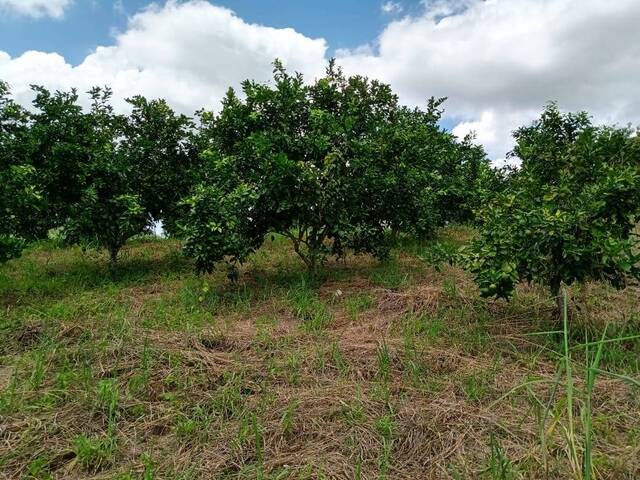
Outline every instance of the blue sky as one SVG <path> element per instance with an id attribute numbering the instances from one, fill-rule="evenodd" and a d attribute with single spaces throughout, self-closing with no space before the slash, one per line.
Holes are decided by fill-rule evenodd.
<path id="1" fill-rule="evenodd" d="M 58 19 L 46 17 L 33 18 L 8 12 L 0 13 L 0 49 L 15 57 L 29 50 L 61 53 L 73 66 L 79 63 L 98 46 L 112 44 L 114 34 L 127 28 L 127 17 L 150 5 L 150 0 L 75 0 L 67 9 L 63 18 Z M 316 1 L 294 0 L 216 0 L 216 4 L 230 8 L 246 21 L 281 28 L 291 27 L 309 37 L 327 39 L 330 55 L 337 49 L 352 48 L 373 41 L 388 22 L 399 16 L 398 12 L 385 13 L 382 9 L 383 2 L 374 0 L 332 0 Z M 402 15 L 421 10 L 419 0 L 409 0 L 402 3 Z"/>

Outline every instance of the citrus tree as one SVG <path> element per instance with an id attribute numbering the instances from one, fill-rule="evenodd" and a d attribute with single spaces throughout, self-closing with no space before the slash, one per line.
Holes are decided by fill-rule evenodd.
<path id="1" fill-rule="evenodd" d="M 42 192 L 46 214 L 44 220 L 47 228 L 63 227 L 69 219 L 71 207 L 79 201 L 84 188 L 86 168 L 91 159 L 90 150 L 93 133 L 93 128 L 80 104 L 76 90 L 52 92 L 42 86 L 32 86 L 34 93 L 33 107 L 29 117 L 28 151 L 25 153 L 26 161 L 34 167 L 38 186 Z"/>
<path id="2" fill-rule="evenodd" d="M 140 197 L 142 206 L 155 221 L 162 221 L 165 232 L 177 233 L 176 220 L 181 215 L 180 202 L 190 191 L 197 182 L 202 172 L 202 166 L 193 141 L 193 122 L 189 117 L 175 113 L 165 100 L 161 99 L 148 100 L 140 95 L 126 100 L 133 108 L 125 123 L 122 141 L 118 148 L 129 164 L 135 166 L 130 172 L 134 189 Z"/>
<path id="3" fill-rule="evenodd" d="M 513 155 L 521 160 L 521 168 L 511 176 L 508 188 L 498 194 L 481 209 L 481 234 L 469 250 L 470 266 L 484 296 L 510 297 L 516 283 L 523 280 L 544 285 L 557 297 L 561 285 L 589 279 L 603 279 L 618 287 L 624 286 L 628 279 L 640 277 L 640 257 L 637 225 L 640 218 L 640 141 L 631 129 L 593 125 L 586 113 L 562 113 L 555 104 L 549 104 L 536 123 L 518 129 L 514 134 L 516 142 Z"/>
<path id="4" fill-rule="evenodd" d="M 87 158 L 80 164 L 82 183 L 78 199 L 69 205 L 69 215 L 64 227 L 64 236 L 68 242 L 104 248 L 108 251 L 111 268 L 115 266 L 119 251 L 129 238 L 143 232 L 150 227 L 151 215 L 145 206 L 135 180 L 137 166 L 122 146 L 122 138 L 125 132 L 126 118 L 115 114 L 109 102 L 112 92 L 108 89 L 93 88 L 89 93 L 93 102 L 90 111 L 84 115 L 84 120 L 89 126 L 89 138 L 85 141 Z"/>
<path id="5" fill-rule="evenodd" d="M 19 256 L 26 243 L 42 234 L 42 194 L 38 187 L 34 167 L 28 163 L 29 136 L 28 113 L 11 99 L 8 85 L 0 80 L 0 264 Z"/>
<path id="6" fill-rule="evenodd" d="M 443 113 L 442 106 L 446 98 L 436 99 L 432 97 L 428 101 L 426 110 L 403 108 L 399 109 L 385 126 L 385 134 L 379 139 L 387 167 L 386 203 L 391 227 L 394 231 L 410 233 L 420 237 L 429 237 L 436 228 L 452 221 L 467 221 L 473 218 L 473 210 L 479 206 L 480 190 L 493 173 L 483 148 L 473 143 L 473 137 L 467 136 L 461 141 L 438 125 Z"/>
<path id="7" fill-rule="evenodd" d="M 387 166 L 380 154 L 379 145 L 384 125 L 397 109 L 397 99 L 387 85 L 358 76 L 347 78 L 331 63 L 325 77 L 310 85 L 305 84 L 301 75 L 287 73 L 279 62 L 275 62 L 273 85 L 245 81 L 242 100 L 231 89 L 225 97 L 220 115 L 202 114 L 203 135 L 207 137 L 207 148 L 203 155 L 207 162 L 208 179 L 185 202 L 190 209 L 184 221 L 185 252 L 195 258 L 197 270 L 208 271 L 225 258 L 232 264 L 242 261 L 261 244 L 267 232 L 277 232 L 289 238 L 295 251 L 311 270 L 331 255 L 343 256 L 346 248 L 381 256 L 388 252 L 384 234 L 387 208 L 383 192 L 387 183 Z"/>

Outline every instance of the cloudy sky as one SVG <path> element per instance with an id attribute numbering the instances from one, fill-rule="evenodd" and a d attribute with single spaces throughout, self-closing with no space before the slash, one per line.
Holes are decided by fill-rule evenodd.
<path id="1" fill-rule="evenodd" d="M 0 78 L 10 83 L 15 97 L 26 105 L 31 99 L 29 84 L 41 84 L 54 89 L 76 87 L 83 92 L 93 85 L 111 85 L 116 95 L 116 106 L 124 109 L 123 98 L 136 94 L 165 98 L 181 111 L 190 113 L 201 107 L 216 108 L 225 90 L 246 78 L 268 80 L 273 58 L 281 58 L 289 69 L 300 71 L 310 79 L 322 74 L 328 58 L 335 56 L 348 73 L 360 73 L 389 82 L 405 104 L 424 106 L 429 95 L 449 97 L 444 125 L 460 136 L 473 129 L 493 159 L 503 158 L 512 145 L 510 134 L 515 127 L 533 120 L 547 101 L 555 100 L 566 110 L 588 109 L 596 121 L 640 125 L 640 0 L 327 0 L 320 2 L 293 0 L 161 0 L 151 3 L 147 0 L 0 0 Z"/>

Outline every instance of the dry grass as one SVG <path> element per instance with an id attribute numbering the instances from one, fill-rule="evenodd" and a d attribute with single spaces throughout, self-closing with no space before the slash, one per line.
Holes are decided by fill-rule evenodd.
<path id="1" fill-rule="evenodd" d="M 162 241 L 132 245 L 120 280 L 101 279 L 98 261 L 67 250 L 36 250 L 2 269 L 3 335 L 0 364 L 0 478 L 362 478 L 568 478 L 572 476 L 559 426 L 549 430 L 545 449 L 541 446 L 539 414 L 532 398 L 550 398 L 551 386 L 540 382 L 503 395 L 532 379 L 552 381 L 555 376 L 557 337 L 528 334 L 556 328 L 552 301 L 539 289 L 522 285 L 512 303 L 479 300 L 472 280 L 457 267 L 434 268 L 421 262 L 412 252 L 397 252 L 396 261 L 381 267 L 365 256 L 329 266 L 323 279 L 307 279 L 286 245 L 275 243 L 248 265 L 238 286 L 226 284 L 223 272 L 199 279 L 190 274 L 188 264 L 173 254 L 176 244 Z M 604 378 L 597 382 L 594 403 L 598 478 L 640 478 L 640 403 L 637 390 L 618 379 Z M 575 331 L 595 331 L 607 321 L 626 333 L 639 326 L 638 289 L 615 292 L 599 284 L 574 289 Z M 632 341 L 618 345 L 605 360 L 633 375 L 640 373 L 636 362 L 640 345 Z M 78 448 L 77 438 L 83 436 L 95 441 L 95 451 Z M 469 237 L 462 230 L 451 231 L 456 242 Z M 98 439 L 114 439 L 114 449 L 99 443 Z M 117 398 L 111 410 L 106 399 Z M 494 450 L 501 454 L 498 470 Z"/>

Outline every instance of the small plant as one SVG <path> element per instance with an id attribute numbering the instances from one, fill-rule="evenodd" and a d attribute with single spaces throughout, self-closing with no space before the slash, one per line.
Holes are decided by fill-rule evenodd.
<path id="1" fill-rule="evenodd" d="M 225 373 L 223 377 L 225 383 L 219 387 L 211 401 L 211 406 L 214 413 L 225 419 L 239 418 L 243 416 L 244 408 L 244 398 L 247 393 L 243 386 L 243 377 L 239 374 L 233 372 L 231 373 Z"/>
<path id="2" fill-rule="evenodd" d="M 117 448 L 117 442 L 115 437 L 110 434 L 105 436 L 91 438 L 83 435 L 75 438 L 74 450 L 77 460 L 84 469 L 91 472 L 96 472 L 104 468 L 113 463 Z"/>
<path id="3" fill-rule="evenodd" d="M 391 457 L 393 446 L 393 440 L 387 437 L 382 437 L 382 450 L 378 458 L 379 478 L 382 479 L 386 479 L 389 472 L 391 461 Z"/>
<path id="4" fill-rule="evenodd" d="M 49 470 L 50 460 L 47 455 L 40 455 L 29 463 L 27 470 L 28 474 L 27 478 L 31 479 L 48 480 L 53 480 L 53 476 Z"/>
<path id="5" fill-rule="evenodd" d="M 262 465 L 264 457 L 264 449 L 263 428 L 260 424 L 257 415 L 253 412 L 251 415 L 251 426 L 254 442 L 256 460 L 259 466 L 260 470 L 262 470 Z"/>
<path id="6" fill-rule="evenodd" d="M 481 475 L 492 480 L 514 480 L 517 478 L 515 469 L 512 463 L 505 454 L 503 449 L 493 433 L 490 436 L 490 453 L 486 469 L 481 472 Z"/>
<path id="7" fill-rule="evenodd" d="M 340 402 L 342 407 L 341 412 L 346 422 L 350 426 L 354 426 L 360 424 L 364 418 L 364 413 L 365 413 L 361 389 L 358 387 L 356 394 L 349 403 L 347 403 L 341 400 Z"/>
<path id="8" fill-rule="evenodd" d="M 395 427 L 394 421 L 392 415 L 387 414 L 380 417 L 376 422 L 376 429 L 381 436 L 385 438 L 391 439 L 392 438 Z"/>
<path id="9" fill-rule="evenodd" d="M 368 294 L 358 294 L 353 296 L 349 297 L 345 300 L 345 309 L 347 314 L 352 321 L 357 321 L 360 313 L 367 310 L 373 306 L 374 300 L 372 296 Z"/>
<path id="10" fill-rule="evenodd" d="M 155 466 L 153 461 L 151 457 L 148 453 L 144 453 L 141 457 L 142 462 L 144 467 L 142 479 L 145 480 L 154 480 L 155 476 L 154 474 L 155 470 Z"/>
<path id="11" fill-rule="evenodd" d="M 119 413 L 119 391 L 117 381 L 114 379 L 106 379 L 99 382 L 97 390 L 97 407 L 105 416 L 110 426 L 113 425 L 115 422 Z"/>
<path id="12" fill-rule="evenodd" d="M 153 365 L 153 353 L 147 341 L 145 341 L 140 357 L 139 373 L 131 377 L 129 381 L 129 389 L 134 394 L 144 393 L 149 383 L 151 372 Z"/>
<path id="13" fill-rule="evenodd" d="M 409 274 L 402 271 L 396 260 L 388 260 L 382 263 L 374 272 L 370 277 L 372 282 L 390 290 L 397 290 L 405 286 L 409 283 Z"/>
<path id="14" fill-rule="evenodd" d="M 570 333 L 567 306 L 567 293 L 562 290 L 562 330 L 543 332 L 538 334 L 562 334 L 562 351 L 558 356 L 557 372 L 554 380 L 542 379 L 529 381 L 515 387 L 497 400 L 494 405 L 518 390 L 527 389 L 538 413 L 539 432 L 545 465 L 547 464 L 548 437 L 550 433 L 559 428 L 565 443 L 567 459 L 574 476 L 579 479 L 590 480 L 595 478 L 593 459 L 593 395 L 595 383 L 598 375 L 604 375 L 624 381 L 634 388 L 640 388 L 640 381 L 625 375 L 619 374 L 602 369 L 600 365 L 607 344 L 640 338 L 639 335 L 606 339 L 607 326 L 599 340 L 570 346 Z M 575 377 L 576 372 L 572 362 L 572 350 L 584 350 L 585 368 L 584 388 L 579 390 Z M 551 386 L 550 398 L 546 400 L 540 399 L 530 386 L 545 383 Z"/>
<path id="15" fill-rule="evenodd" d="M 404 318 L 404 330 L 405 338 L 417 335 L 423 335 L 430 339 L 435 339 L 440 335 L 444 328 L 444 320 L 440 317 L 431 315 L 425 312 L 420 314 L 412 313 L 408 313 Z"/>
<path id="16" fill-rule="evenodd" d="M 176 433 L 181 439 L 189 440 L 194 438 L 205 439 L 208 437 L 211 425 L 215 419 L 215 413 L 205 406 L 196 405 L 190 413 L 181 417 L 176 424 Z"/>
<path id="17" fill-rule="evenodd" d="M 340 348 L 338 342 L 332 342 L 331 347 L 331 359 L 333 364 L 337 370 L 341 375 L 346 375 L 349 369 L 348 365 Z"/>
<path id="18" fill-rule="evenodd" d="M 300 381 L 300 373 L 302 362 L 302 358 L 300 352 L 292 352 L 287 356 L 286 365 L 286 374 L 288 382 L 293 385 L 298 385 Z"/>
<path id="19" fill-rule="evenodd" d="M 489 389 L 490 372 L 481 372 L 464 377 L 461 384 L 463 392 L 468 399 L 473 402 L 479 402 L 486 397 Z"/>
<path id="20" fill-rule="evenodd" d="M 29 378 L 29 384 L 31 389 L 35 390 L 40 387 L 44 379 L 45 373 L 45 353 L 38 351 L 35 355 L 34 364 L 33 369 Z"/>
<path id="21" fill-rule="evenodd" d="M 302 321 L 302 327 L 304 331 L 311 333 L 318 333 L 326 328 L 333 318 L 333 315 L 325 303 L 320 300 L 314 292 L 305 285 L 294 290 L 289 296 L 295 316 Z"/>
<path id="22" fill-rule="evenodd" d="M 390 352 L 388 346 L 386 342 L 382 342 L 379 346 L 377 351 L 377 355 L 378 375 L 380 379 L 386 382 L 390 379 L 391 371 L 391 366 L 392 362 Z"/>
<path id="23" fill-rule="evenodd" d="M 295 426 L 295 415 L 300 401 L 293 399 L 288 404 L 286 409 L 282 416 L 280 424 L 284 435 L 287 436 L 291 435 L 294 430 Z"/>

